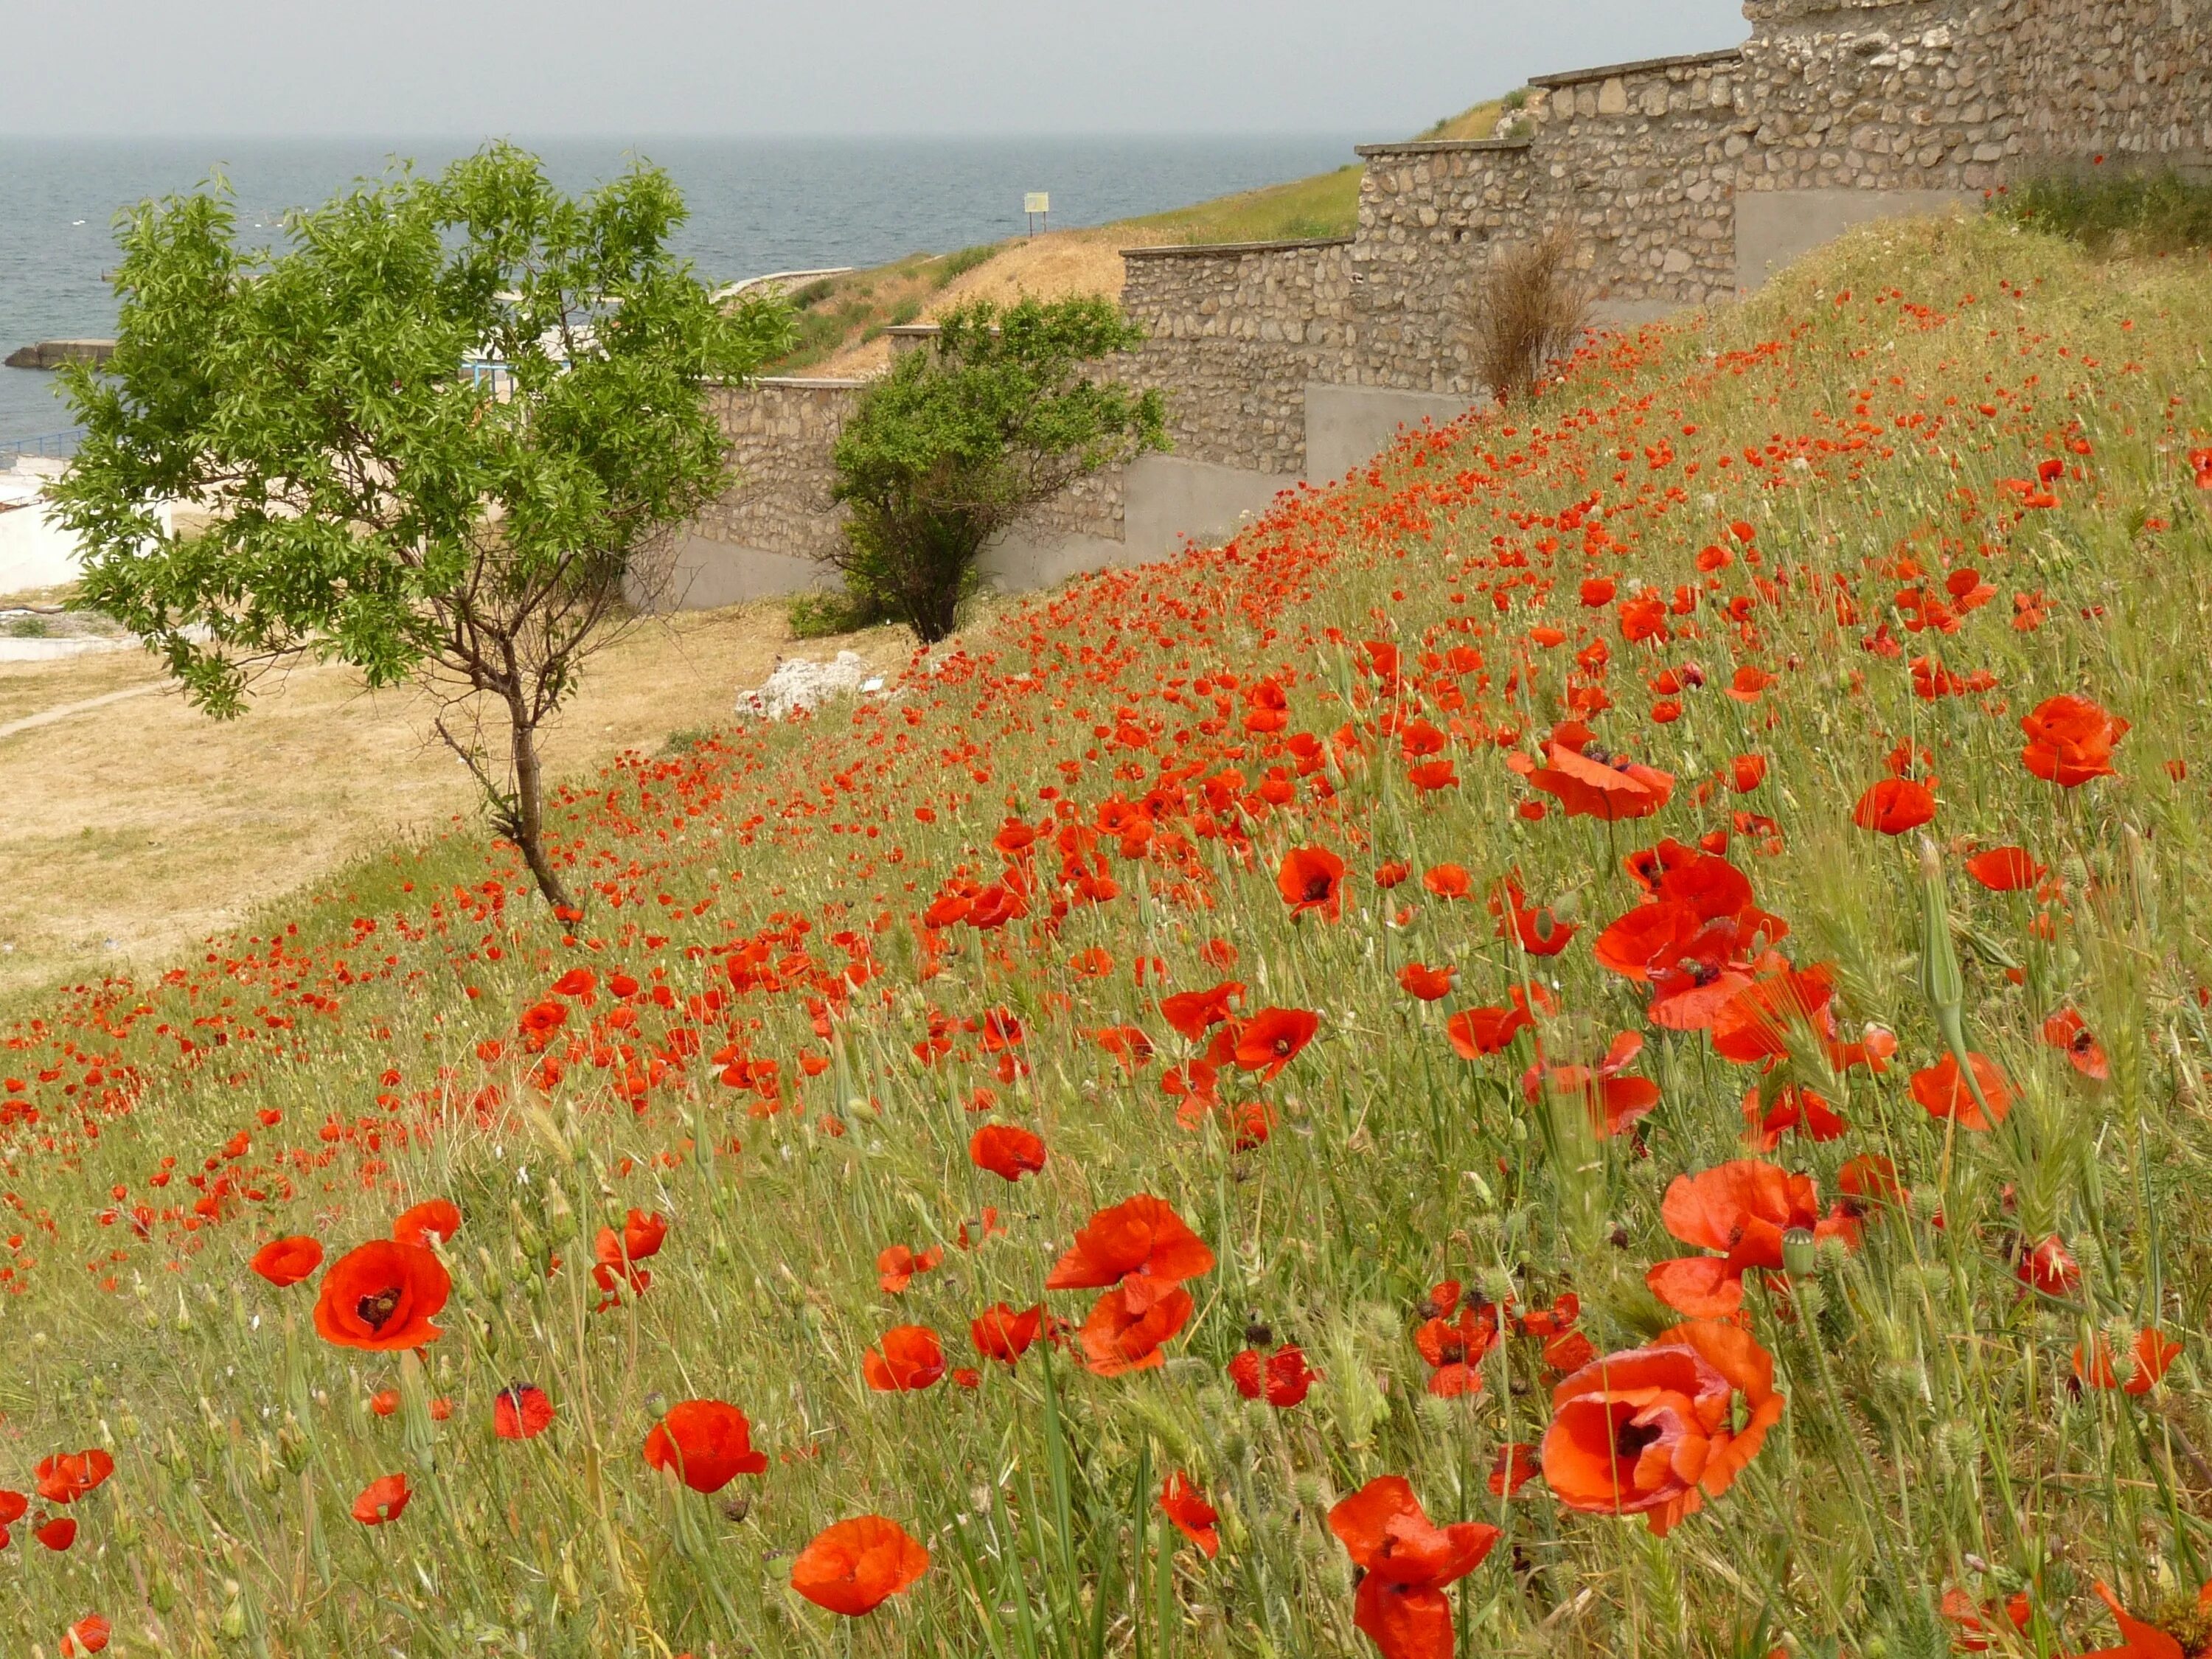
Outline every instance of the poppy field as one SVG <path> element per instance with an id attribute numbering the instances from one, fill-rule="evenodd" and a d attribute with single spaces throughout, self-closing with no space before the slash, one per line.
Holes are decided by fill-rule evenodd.
<path id="1" fill-rule="evenodd" d="M 1871 227 L 1729 312 L 1594 342 L 1539 398 L 1415 435 L 1337 488 L 1295 493 L 1231 544 L 1035 598 L 861 700 L 629 757 L 560 791 L 551 828 L 580 914 L 549 913 L 512 851 L 465 834 L 392 851 L 149 979 L 75 986 L 17 1007 L 0 1042 L 0 1625 L 9 1653 L 211 1656 L 941 1656 L 967 1659 L 1522 1656 L 2200 1655 L 2212 1651 L 2212 271 L 2202 254 L 2100 265 L 2057 241 L 1981 222 Z"/>

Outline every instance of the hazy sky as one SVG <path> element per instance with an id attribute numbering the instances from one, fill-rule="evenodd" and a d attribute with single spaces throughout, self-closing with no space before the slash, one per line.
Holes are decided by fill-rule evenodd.
<path id="1" fill-rule="evenodd" d="M 1731 45 L 1747 33 L 1736 0 L 1128 0 L 1111 4 L 998 0 L 0 0 L 13 68 L 0 83 L 0 132 L 14 136 L 138 135 L 924 133 L 1358 131 L 1396 137 L 1540 72 Z"/>

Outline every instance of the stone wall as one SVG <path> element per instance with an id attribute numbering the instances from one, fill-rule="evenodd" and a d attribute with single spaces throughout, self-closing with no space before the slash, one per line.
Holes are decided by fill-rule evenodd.
<path id="1" fill-rule="evenodd" d="M 867 383 L 858 380 L 769 378 L 738 388 L 720 387 L 712 394 L 714 410 L 726 435 L 734 477 L 731 488 L 685 527 L 690 540 L 802 559 L 817 559 L 836 545 L 842 514 L 830 500 L 834 444 Z M 1123 539 L 1123 487 L 1119 468 L 1080 480 L 1033 514 L 1028 528 L 1036 535 Z M 895 349 L 913 349 L 925 343 L 933 330 L 908 328 Z"/>
<path id="2" fill-rule="evenodd" d="M 1138 249 L 1127 252 L 1123 308 L 1148 334 L 1128 369 L 1133 383 L 1160 387 L 1167 393 L 1169 425 L 1176 456 L 1190 460 L 1295 477 L 1304 467 L 1304 388 L 1320 364 L 1340 361 L 1349 345 L 1345 309 L 1351 288 L 1350 240 Z"/>
<path id="3" fill-rule="evenodd" d="M 837 541 L 837 514 L 830 501 L 832 447 L 865 383 L 854 380 L 769 379 L 740 388 L 718 388 L 713 394 L 714 412 L 729 440 L 730 462 L 736 476 L 732 487 L 691 522 L 689 533 L 701 540 L 803 558 L 817 557 Z"/>
<path id="4" fill-rule="evenodd" d="M 2114 162 L 2203 164 L 2212 151 L 2212 0 L 2007 0 L 1970 5 L 1953 0 L 1746 0 L 1754 33 L 1743 48 L 1747 93 L 1740 159 L 1742 188 L 1759 191 L 1836 187 L 1983 192 L 2036 169 Z"/>
<path id="5" fill-rule="evenodd" d="M 1569 224 L 1595 301 L 1620 314 L 1648 313 L 1727 296 L 1736 283 L 1732 216 L 1736 170 L 1727 151 L 1739 119 L 1737 104 L 1744 69 L 1741 53 L 1729 50 L 1534 78 L 1528 111 L 1534 129 L 1532 153 L 1540 213 L 1546 222 Z"/>
<path id="6" fill-rule="evenodd" d="M 1364 161 L 1358 233 L 1352 251 L 1352 348 L 1342 374 L 1322 376 L 1347 384 L 1473 394 L 1470 312 L 1480 273 L 1495 249 L 1525 236 L 1539 216 L 1529 140 L 1428 142 L 1361 147 Z"/>
<path id="7" fill-rule="evenodd" d="M 2017 178 L 2053 167 L 2169 166 L 2212 173 L 2212 0 L 1743 0 L 1753 34 L 1740 48 L 1535 77 L 1510 137 L 1367 146 L 1356 236 L 1340 241 L 1129 250 L 1123 305 L 1149 336 L 1114 372 L 1166 392 L 1175 453 L 1085 481 L 1045 509 L 1030 532 L 1059 546 L 1035 568 L 1158 556 L 1182 532 L 1216 534 L 1317 463 L 1330 473 L 1356 464 L 1405 422 L 1449 418 L 1480 395 L 1473 363 L 1473 307 L 1489 260 L 1557 223 L 1568 224 L 1601 320 L 1626 322 L 1730 296 L 1857 222 L 1895 213 L 1954 210 Z M 858 390 L 853 383 L 789 380 L 720 395 L 741 484 L 691 527 L 699 544 L 805 560 L 834 541 L 828 452 Z M 892 330 L 894 353 L 924 348 L 930 329 Z"/>

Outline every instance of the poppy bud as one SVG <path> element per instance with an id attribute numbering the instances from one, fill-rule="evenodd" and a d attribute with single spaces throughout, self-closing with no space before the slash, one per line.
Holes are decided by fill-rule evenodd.
<path id="1" fill-rule="evenodd" d="M 1785 1271 L 1794 1278 L 1809 1275 L 1816 1270 L 1815 1239 L 1812 1231 L 1802 1228 L 1790 1228 L 1784 1233 L 1782 1243 L 1783 1263 Z"/>

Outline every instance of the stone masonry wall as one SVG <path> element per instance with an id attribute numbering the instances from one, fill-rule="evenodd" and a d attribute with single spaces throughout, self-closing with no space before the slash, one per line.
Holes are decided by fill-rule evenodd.
<path id="1" fill-rule="evenodd" d="M 740 388 L 719 387 L 712 395 L 714 412 L 729 440 L 729 459 L 737 478 L 730 489 L 691 521 L 690 532 L 702 539 L 802 557 L 817 557 L 836 544 L 838 519 L 830 498 L 832 447 L 861 390 L 862 383 L 850 380 L 764 380 Z"/>
<path id="2" fill-rule="evenodd" d="M 2091 164 L 2100 155 L 2118 161 L 2203 165 L 2212 149 L 2212 0 L 2007 0 L 1969 5 L 1953 0 L 1746 0 L 1755 33 L 1743 46 L 1747 96 L 1735 151 L 1747 191 L 1838 187 L 1984 191 L 2039 167 Z"/>
<path id="3" fill-rule="evenodd" d="M 1367 146 L 1356 237 L 1340 241 L 1130 250 L 1123 305 L 1149 338 L 1114 371 L 1166 392 L 1176 458 L 1279 477 L 1304 472 L 1309 382 L 1473 397 L 1471 308 L 1489 259 L 1554 223 L 1569 223 L 1600 314 L 1625 319 L 1717 300 L 1736 291 L 1738 198 L 1759 193 L 1762 223 L 1821 226 L 1784 253 L 1865 214 L 1839 210 L 1861 191 L 1917 191 L 1922 204 L 1972 198 L 2049 167 L 2168 166 L 2212 173 L 2212 0 L 1743 0 L 1753 34 L 1739 49 L 1535 77 L 1516 137 Z M 717 396 L 741 482 L 692 527 L 708 540 L 806 556 L 833 543 L 829 452 L 859 390 L 854 383 L 773 380 Z M 1042 531 L 1124 539 L 1126 480 L 1118 471 L 1083 481 L 1040 515 Z M 917 349 L 928 330 L 894 330 L 896 350 Z"/>
<path id="4" fill-rule="evenodd" d="M 1744 62 L 1732 50 L 1535 78 L 1528 111 L 1535 128 L 1531 154 L 1536 211 L 1545 223 L 1565 222 L 1572 228 L 1581 265 L 1597 302 L 1620 307 L 1689 305 L 1726 295 L 1735 289 L 1733 204 L 1736 172 L 1726 151 L 1735 125 Z"/>
<path id="5" fill-rule="evenodd" d="M 1350 310 L 1353 327 L 1345 374 L 1324 376 L 1355 384 L 1446 392 L 1474 391 L 1469 313 L 1477 276 L 1495 247 L 1524 235 L 1537 213 L 1529 141 L 1524 140 L 1432 142 L 1361 148 L 1366 163 L 1359 204 L 1358 234 L 1352 246 Z"/>
<path id="6" fill-rule="evenodd" d="M 1346 302 L 1351 289 L 1350 242 L 1334 241 L 1201 247 L 1155 247 L 1127 252 L 1123 308 L 1148 334 L 1133 360 L 1132 381 L 1166 391 L 1170 434 L 1178 457 L 1257 471 L 1297 475 L 1304 465 L 1305 384 L 1322 366 L 1340 363 L 1347 349 Z"/>
<path id="7" fill-rule="evenodd" d="M 712 393 L 714 410 L 727 437 L 734 481 L 726 492 L 690 522 L 690 533 L 706 541 L 806 558 L 817 558 L 836 546 L 842 512 L 831 502 L 833 446 L 866 385 L 862 381 L 764 378 L 745 387 L 719 387 Z M 1079 481 L 1038 509 L 1030 522 L 1047 534 L 1082 534 L 1120 541 L 1123 536 L 1123 492 L 1121 470 L 1111 469 Z"/>

